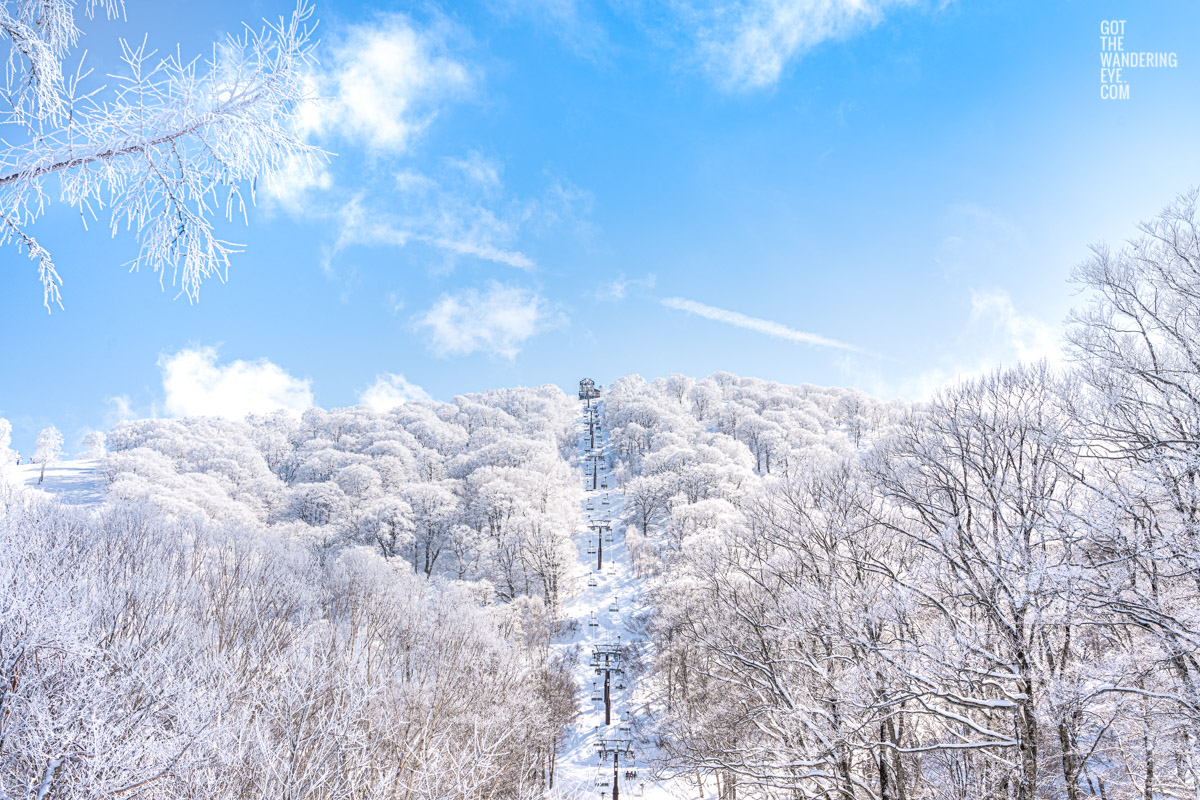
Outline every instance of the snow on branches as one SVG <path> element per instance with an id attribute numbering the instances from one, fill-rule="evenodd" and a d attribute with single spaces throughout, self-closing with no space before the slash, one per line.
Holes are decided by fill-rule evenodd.
<path id="1" fill-rule="evenodd" d="M 313 7 L 302 0 L 288 17 L 216 43 L 209 59 L 186 58 L 180 52 L 159 54 L 144 37 L 139 43 L 121 42 L 123 70 L 101 85 L 82 64 L 71 74 L 63 69 L 80 36 L 72 0 L 0 4 L 0 31 L 10 48 L 3 91 L 6 109 L 0 115 L 0 244 L 13 244 L 36 262 L 46 308 L 61 304 L 61 278 L 53 255 L 29 231 L 55 196 L 79 210 L 85 222 L 105 211 L 113 236 L 123 228 L 135 232 L 140 253 L 127 264 L 132 269 L 148 267 L 194 302 L 203 281 L 214 276 L 224 281 L 237 245 L 219 238 L 214 227 L 216 217 L 246 216 L 246 199 L 252 202 L 257 180 L 280 165 L 324 157 L 297 136 L 292 121 L 298 107 L 315 99 L 306 75 L 313 62 Z M 83 8 L 89 16 L 98 8 L 112 18 L 124 9 L 115 0 L 93 0 Z"/>

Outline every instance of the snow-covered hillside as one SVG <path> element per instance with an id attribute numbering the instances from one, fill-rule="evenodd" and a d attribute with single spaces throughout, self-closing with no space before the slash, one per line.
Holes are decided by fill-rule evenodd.
<path id="1" fill-rule="evenodd" d="M 58 462 L 47 466 L 43 475 L 41 465 L 31 464 L 10 467 L 4 471 L 10 481 L 44 492 L 69 505 L 97 505 L 105 500 L 107 483 L 100 471 L 103 463 L 99 458 Z"/>
<path id="2" fill-rule="evenodd" d="M 1172 395 L 1170 416 L 1130 400 L 1118 416 L 1102 395 L 1044 367 L 1017 369 L 958 384 L 920 407 L 879 401 L 852 391 L 788 386 L 729 375 L 615 380 L 599 400 L 579 402 L 552 388 L 503 390 L 378 413 L 368 409 L 312 410 L 297 418 L 146 420 L 118 426 L 105 461 L 52 463 L 39 489 L 40 467 L 7 468 L 0 503 L 0 786 L 89 786 L 88 798 L 146 780 L 143 797 L 284 797 L 317 800 L 406 796 L 413 800 L 637 797 L 710 800 L 883 800 L 1195 797 L 1200 778 L 1198 492 L 1183 399 Z"/>

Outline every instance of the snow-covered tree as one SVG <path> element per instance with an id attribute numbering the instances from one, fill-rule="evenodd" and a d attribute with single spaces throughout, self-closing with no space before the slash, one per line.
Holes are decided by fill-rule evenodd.
<path id="1" fill-rule="evenodd" d="M 103 432 L 94 430 L 88 432 L 84 437 L 82 441 L 84 451 L 77 456 L 82 459 L 99 459 L 104 457 L 106 453 L 106 445 L 107 437 Z"/>
<path id="2" fill-rule="evenodd" d="M 30 230 L 54 196 L 88 217 L 107 209 L 107 225 L 114 234 L 123 227 L 134 230 L 141 249 L 131 266 L 151 268 L 194 302 L 204 278 L 224 275 L 238 246 L 219 238 L 213 224 L 218 214 L 245 216 L 247 188 L 252 201 L 256 182 L 286 164 L 321 156 L 297 136 L 292 123 L 297 108 L 313 98 L 305 74 L 312 63 L 312 6 L 301 0 L 289 17 L 216 43 L 207 62 L 156 50 L 141 36 L 120 43 L 123 69 L 101 84 L 84 65 L 72 63 L 81 35 L 79 14 L 120 18 L 125 14 L 121 0 L 43 0 L 39 2 L 7 2 L 0 11 L 0 28 L 8 53 L 0 127 L 0 244 L 13 244 L 37 264 L 46 309 L 61 303 L 59 271 L 50 250 Z"/>
<path id="3" fill-rule="evenodd" d="M 59 462 L 63 455 L 63 436 L 56 427 L 51 426 L 40 431 L 36 440 L 33 463 L 41 465 L 38 484 L 43 482 L 47 466 Z"/>
<path id="4" fill-rule="evenodd" d="M 1075 272 L 1075 280 L 1088 292 L 1086 305 L 1074 313 L 1069 335 L 1078 369 L 1091 395 L 1076 409 L 1086 422 L 1087 482 L 1099 492 L 1091 546 L 1107 566 L 1098 580 L 1096 601 L 1113 613 L 1104 622 L 1114 645 L 1138 653 L 1120 674 L 1108 676 L 1115 705 L 1125 711 L 1111 738 L 1120 745 L 1128 779 L 1117 769 L 1106 770 L 1106 781 L 1131 781 L 1131 791 L 1195 792 L 1200 784 L 1200 661 L 1200 415 L 1200 194 L 1195 189 L 1177 198 L 1140 229 L 1140 235 L 1117 250 L 1098 245 Z M 1131 745 L 1140 738 L 1149 743 L 1140 749 Z"/>
<path id="5" fill-rule="evenodd" d="M 394 497 L 384 497 L 374 502 L 359 521 L 359 531 L 363 538 L 375 544 L 384 558 L 389 559 L 397 556 L 412 547 L 413 541 L 413 515 L 411 507 L 404 501 Z"/>
<path id="6" fill-rule="evenodd" d="M 5 469 L 14 464 L 14 460 L 19 459 L 19 456 L 11 449 L 11 437 L 12 427 L 10 422 L 4 418 L 0 418 L 0 469 Z"/>

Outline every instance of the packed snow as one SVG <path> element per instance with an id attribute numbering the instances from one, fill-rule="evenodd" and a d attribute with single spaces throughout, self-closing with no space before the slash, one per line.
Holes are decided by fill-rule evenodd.
<path id="1" fill-rule="evenodd" d="M 106 485 L 101 471 L 102 459 L 81 459 L 64 461 L 47 465 L 43 477 L 41 465 L 35 464 L 14 465 L 5 471 L 10 481 L 46 493 L 69 505 L 95 505 L 104 501 L 106 493 Z"/>

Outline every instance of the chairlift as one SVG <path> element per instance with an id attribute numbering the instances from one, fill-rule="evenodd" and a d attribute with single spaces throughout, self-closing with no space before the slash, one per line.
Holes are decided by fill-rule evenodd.
<path id="1" fill-rule="evenodd" d="M 588 587 L 597 587 L 598 583 L 597 579 L 594 574 L 589 574 Z"/>

